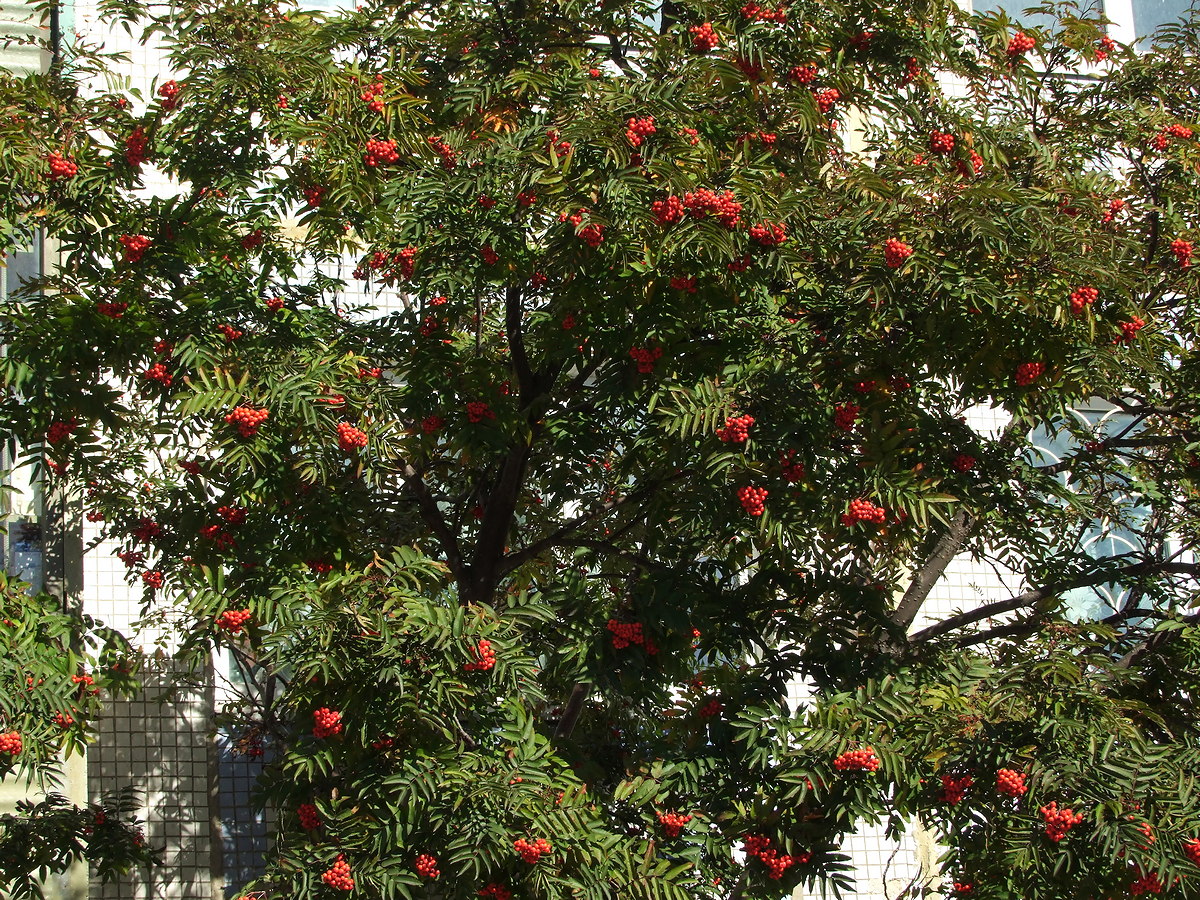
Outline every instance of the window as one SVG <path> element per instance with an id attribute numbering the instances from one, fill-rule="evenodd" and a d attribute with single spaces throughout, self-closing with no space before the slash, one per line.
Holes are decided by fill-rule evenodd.
<path id="1" fill-rule="evenodd" d="M 1032 435 L 1035 451 L 1032 461 L 1038 465 L 1052 465 L 1069 461 L 1080 449 L 1079 442 L 1068 425 L 1081 426 L 1093 435 L 1091 440 L 1100 441 L 1110 438 L 1133 436 L 1141 427 L 1133 424 L 1128 414 L 1098 401 L 1092 405 L 1071 411 L 1077 420 L 1054 431 L 1040 430 Z M 1086 523 L 1073 537 L 1080 549 L 1093 558 L 1101 559 L 1139 552 L 1146 548 L 1140 532 L 1151 512 L 1135 495 L 1119 495 L 1111 513 Z M 1121 610 L 1130 592 L 1114 582 L 1070 591 L 1064 595 L 1069 615 L 1082 619 L 1100 619 Z M 1070 470 L 1064 470 L 1058 477 L 1065 487 L 1086 490 L 1086 486 L 1074 484 Z"/>

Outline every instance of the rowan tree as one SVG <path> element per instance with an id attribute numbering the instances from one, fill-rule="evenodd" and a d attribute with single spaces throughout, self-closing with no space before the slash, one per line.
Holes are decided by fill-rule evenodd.
<path id="1" fill-rule="evenodd" d="M 1197 30 L 1165 28 L 1147 53 L 1113 43 L 1099 21 L 1058 5 L 1053 27 L 1021 28 L 1000 11 L 970 16 L 951 1 L 758 3 L 537 0 L 367 3 L 333 15 L 253 0 L 181 0 L 169 8 L 120 0 L 108 12 L 166 45 L 169 67 L 150 96 L 96 92 L 109 60 L 95 47 L 64 49 L 46 74 L 1 82 L 2 233 L 55 238 L 61 262 L 4 311 L 3 421 L 47 482 L 86 489 L 86 512 L 125 544 L 130 582 L 144 584 L 145 611 L 176 629 L 182 658 L 202 665 L 217 645 L 236 656 L 250 687 L 222 721 L 270 759 L 259 796 L 276 814 L 275 844 L 254 889 L 269 897 L 778 898 L 797 884 L 849 885 L 844 839 L 862 820 L 933 827 L 946 851 L 943 876 L 911 890 L 983 898 L 1084 898 L 1200 891 L 1195 693 L 1200 667 L 1195 588 L 1200 439 L 1193 242 L 1200 239 Z M 929 595 L 957 554 L 997 563 L 1024 580 L 1021 594 L 923 620 Z M 1085 538 L 1101 530 L 1136 534 L 1136 550 L 1098 558 Z M 1095 587 L 1117 598 L 1096 618 L 1071 610 L 1071 592 Z M 967 411 L 992 407 L 1008 422 L 996 435 L 969 427 Z M 1074 449 L 1057 462 L 1036 453 L 1034 437 L 1050 433 Z M 1099 425 L 1070 412 L 1097 399 L 1122 415 Z M 795 710 L 784 693 L 798 678 L 812 697 Z M 152 174 L 174 190 L 141 190 Z"/>

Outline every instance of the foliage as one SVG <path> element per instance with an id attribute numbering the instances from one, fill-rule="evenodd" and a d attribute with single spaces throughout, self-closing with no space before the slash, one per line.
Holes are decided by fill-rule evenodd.
<path id="1" fill-rule="evenodd" d="M 149 98 L 93 90 L 113 61 L 82 45 L 61 53 L 48 74 L 0 81 L 0 221 L 13 242 L 41 233 L 57 240 L 60 264 L 4 311 L 1 417 L 46 479 L 87 486 L 87 511 L 125 544 L 131 582 L 145 584 L 145 613 L 173 623 L 182 656 L 202 665 L 215 646 L 235 655 L 248 693 L 222 715 L 248 748 L 273 749 L 260 796 L 279 812 L 275 849 L 254 889 L 273 897 L 327 897 L 347 890 L 375 898 L 776 898 L 798 883 L 848 886 L 843 840 L 860 819 L 936 827 L 957 893 L 983 897 L 1095 897 L 1130 891 L 1196 894 L 1195 738 L 1197 488 L 1200 482 L 1193 242 L 1198 238 L 1197 29 L 1168 27 L 1144 55 L 1106 40 L 1102 24 L 1061 5 L 1056 27 L 1021 31 L 1001 12 L 969 17 L 950 1 L 750 3 L 547 0 L 370 3 L 333 16 L 257 0 L 185 0 L 168 10 L 124 0 L 107 11 L 167 47 L 171 69 Z M 956 553 L 1009 568 L 1025 592 L 940 614 L 926 601 Z M 1097 621 L 1074 621 L 1069 592 L 1108 588 L 1116 598 Z M 1120 529 L 1137 534 L 1139 550 L 1097 559 L 1085 539 Z M 1050 431 L 1079 448 L 1052 462 L 1033 452 L 1033 435 Z M 998 409 L 1010 423 L 996 435 L 969 427 L 967 411 Z M 1010 798 L 995 789 L 999 768 L 1027 776 L 1027 794 Z M 1069 410 L 1098 401 L 1123 417 L 1087 425 Z M 1042 806 L 1083 816 L 1056 836 Z M 783 698 L 798 678 L 813 695 L 795 710 Z M 956 804 L 941 777 L 973 780 Z"/>

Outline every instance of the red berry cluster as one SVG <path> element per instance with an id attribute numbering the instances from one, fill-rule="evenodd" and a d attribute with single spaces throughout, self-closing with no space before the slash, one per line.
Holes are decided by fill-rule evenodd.
<path id="1" fill-rule="evenodd" d="M 1172 137 L 1183 140 L 1190 139 L 1194 134 L 1193 130 L 1180 124 L 1172 124 L 1161 131 L 1152 139 L 1151 144 L 1155 150 L 1162 151 L 1166 149 L 1169 144 Z"/>
<path id="2" fill-rule="evenodd" d="M 185 461 L 187 460 L 181 460 L 177 462 L 181 469 L 193 475 L 197 475 L 201 474 L 202 468 L 202 464 L 197 460 Z"/>
<path id="3" fill-rule="evenodd" d="M 685 193 L 682 204 L 693 218 L 703 218 L 711 214 L 722 225 L 731 230 L 739 226 L 742 205 L 736 201 L 733 191 L 727 190 L 720 194 L 708 189 L 701 189 Z"/>
<path id="4" fill-rule="evenodd" d="M 1012 60 L 1022 56 L 1027 52 L 1033 49 L 1036 43 L 1034 38 L 1020 31 L 1018 31 L 1009 41 L 1006 51 L 1006 55 Z"/>
<path id="5" fill-rule="evenodd" d="M 350 866 L 345 860 L 343 855 L 339 854 L 332 867 L 321 875 L 324 883 L 338 890 L 349 891 L 354 888 L 355 882 L 351 875 Z"/>
<path id="6" fill-rule="evenodd" d="M 59 712 L 53 718 L 54 724 L 63 729 L 69 728 L 75 724 L 74 718 L 68 713 Z"/>
<path id="7" fill-rule="evenodd" d="M 513 843 L 514 850 L 519 854 L 523 861 L 531 865 L 536 864 L 543 855 L 549 855 L 552 851 L 552 845 L 544 838 L 538 838 L 531 843 L 522 838 L 518 838 Z"/>
<path id="8" fill-rule="evenodd" d="M 237 545 L 234 537 L 221 529 L 220 525 L 214 524 L 212 525 L 204 526 L 199 529 L 200 536 L 213 542 L 219 551 L 232 548 Z"/>
<path id="9" fill-rule="evenodd" d="M 157 91 L 158 95 L 162 98 L 162 109 L 169 111 L 175 109 L 179 103 L 177 98 L 182 86 L 176 80 L 168 80 L 159 87 Z"/>
<path id="10" fill-rule="evenodd" d="M 305 563 L 311 571 L 318 575 L 322 575 L 332 571 L 333 566 L 332 563 L 318 559 L 310 559 L 305 561 Z"/>
<path id="11" fill-rule="evenodd" d="M 1165 886 L 1156 874 L 1152 872 L 1143 872 L 1140 867 L 1134 870 L 1138 876 L 1130 885 L 1129 891 L 1132 897 L 1137 897 L 1146 894 L 1159 894 L 1163 893 Z"/>
<path id="12" fill-rule="evenodd" d="M 790 450 L 785 453 L 781 452 L 779 456 L 779 460 L 782 470 L 782 475 L 785 481 L 789 483 L 795 483 L 803 480 L 806 476 L 805 464 L 795 461 L 795 450 Z"/>
<path id="13" fill-rule="evenodd" d="M 442 168 L 448 171 L 453 170 L 457 165 L 459 156 L 458 152 L 454 150 L 439 136 L 431 136 L 428 140 L 429 145 L 440 156 Z"/>
<path id="14" fill-rule="evenodd" d="M 839 403 L 835 407 L 833 423 L 836 428 L 843 431 L 852 431 L 862 409 L 857 404 L 850 402 Z"/>
<path id="15" fill-rule="evenodd" d="M 338 424 L 337 429 L 339 449 L 348 453 L 367 445 L 368 439 L 365 432 L 354 426 L 344 422 Z"/>
<path id="16" fill-rule="evenodd" d="M 382 113 L 384 109 L 384 102 L 381 96 L 384 90 L 383 74 L 376 74 L 374 82 L 367 85 L 360 94 L 360 100 L 367 103 L 368 107 L 377 113 Z"/>
<path id="17" fill-rule="evenodd" d="M 73 178 L 78 172 L 78 165 L 75 163 L 64 158 L 57 150 L 48 154 L 46 158 L 49 168 L 49 180 L 68 179 Z"/>
<path id="18" fill-rule="evenodd" d="M 301 827 L 305 830 L 314 830 L 322 825 L 322 821 L 314 804 L 310 803 L 304 803 L 299 805 L 297 811 Z"/>
<path id="19" fill-rule="evenodd" d="M 811 858 L 810 854 L 804 853 L 796 857 L 786 854 L 780 854 L 776 849 L 771 847 L 771 839 L 762 835 L 748 835 L 743 838 L 744 849 L 747 856 L 757 858 L 767 869 L 768 877 L 774 880 L 779 880 L 787 869 L 797 863 L 806 863 Z"/>
<path id="20" fill-rule="evenodd" d="M 629 352 L 630 357 L 635 361 L 637 367 L 637 371 L 642 374 L 649 374 L 653 372 L 656 361 L 662 356 L 662 348 L 657 346 L 652 348 L 632 347 Z"/>
<path id="21" fill-rule="evenodd" d="M 560 141 L 560 132 L 556 129 L 549 129 L 546 133 L 548 144 L 548 150 L 558 157 L 565 156 L 571 151 L 572 147 L 571 142 L 564 139 Z"/>
<path id="22" fill-rule="evenodd" d="M 1184 853 L 1194 865 L 1200 867 L 1200 838 L 1193 838 L 1184 842 L 1183 847 Z"/>
<path id="23" fill-rule="evenodd" d="M 953 807 L 962 801 L 967 791 L 973 784 L 973 779 L 970 775 L 958 778 L 948 775 L 941 775 L 942 786 L 939 798 Z"/>
<path id="24" fill-rule="evenodd" d="M 722 442 L 740 444 L 744 443 L 748 440 L 749 428 L 754 425 L 755 421 L 754 417 L 746 415 L 729 418 L 723 427 L 717 431 L 717 436 Z"/>
<path id="25" fill-rule="evenodd" d="M 247 608 L 239 610 L 227 610 L 221 613 L 215 620 L 216 626 L 232 636 L 241 633 L 247 622 L 251 621 L 251 610 Z"/>
<path id="26" fill-rule="evenodd" d="M 469 423 L 479 423 L 487 419 L 495 419 L 496 415 L 487 404 L 481 401 L 471 401 L 466 403 L 466 410 Z"/>
<path id="27" fill-rule="evenodd" d="M 11 756 L 19 754 L 22 749 L 22 742 L 20 734 L 15 731 L 10 731 L 0 735 L 0 753 L 4 753 Z"/>
<path id="28" fill-rule="evenodd" d="M 147 570 L 142 573 L 141 577 L 143 582 L 152 589 L 156 589 L 161 588 L 164 582 L 164 577 L 162 571 L 152 570 Z"/>
<path id="29" fill-rule="evenodd" d="M 902 79 L 902 84 L 907 85 L 916 81 L 922 76 L 923 72 L 920 62 L 916 57 L 909 57 L 906 61 L 906 72 Z"/>
<path id="30" fill-rule="evenodd" d="M 707 22 L 701 25 L 689 27 L 688 31 L 692 38 L 692 47 L 694 51 L 705 55 L 719 45 L 720 41 L 719 37 L 714 30 L 711 24 Z"/>
<path id="31" fill-rule="evenodd" d="M 538 197 L 534 192 L 522 191 L 517 194 L 516 200 L 519 207 L 526 208 L 533 206 L 537 203 Z"/>
<path id="32" fill-rule="evenodd" d="M 62 420 L 52 422 L 48 428 L 46 434 L 46 441 L 52 445 L 56 445 L 71 435 L 78 426 L 78 421 L 73 417 L 64 421 Z"/>
<path id="33" fill-rule="evenodd" d="M 118 319 L 122 317 L 129 305 L 127 302 L 118 302 L 112 303 L 108 302 L 98 301 L 96 305 L 96 309 L 98 313 L 107 317 Z"/>
<path id="34" fill-rule="evenodd" d="M 649 654 L 653 655 L 657 653 L 657 648 L 652 639 L 645 636 L 642 624 L 637 622 L 629 623 L 620 622 L 614 619 L 608 619 L 607 628 L 612 634 L 612 646 L 616 649 L 624 649 L 632 645 L 642 646 Z"/>
<path id="35" fill-rule="evenodd" d="M 445 422 L 443 417 L 435 415 L 431 415 L 424 418 L 421 425 L 423 433 L 427 434 L 431 434 L 436 432 L 444 426 Z"/>
<path id="36" fill-rule="evenodd" d="M 605 225 L 597 223 L 590 223 L 577 231 L 577 237 L 590 247 L 595 248 L 603 242 Z"/>
<path id="37" fill-rule="evenodd" d="M 1132 316 L 1129 321 L 1119 323 L 1121 334 L 1114 342 L 1126 343 L 1130 343 L 1134 341 L 1139 331 L 1147 325 L 1146 321 L 1137 316 Z"/>
<path id="38" fill-rule="evenodd" d="M 1098 299 L 1098 289 L 1091 286 L 1082 286 L 1074 290 L 1070 295 L 1070 307 L 1073 314 L 1077 315 L 1081 314 L 1084 310 Z"/>
<path id="39" fill-rule="evenodd" d="M 217 326 L 217 330 L 224 336 L 226 343 L 231 343 L 244 336 L 244 332 L 227 323 L 223 323 Z"/>
<path id="40" fill-rule="evenodd" d="M 90 675 L 85 673 L 81 675 L 73 675 L 71 678 L 72 683 L 79 686 L 78 691 L 80 696 L 87 695 L 96 696 L 99 692 L 99 688 L 95 687 L 95 679 Z"/>
<path id="41" fill-rule="evenodd" d="M 420 854 L 415 858 L 414 867 L 421 876 L 435 881 L 441 874 L 437 866 L 437 858 L 429 854 Z"/>
<path id="42" fill-rule="evenodd" d="M 767 489 L 753 486 L 744 486 L 737 489 L 737 496 L 742 506 L 748 514 L 755 517 L 762 516 L 765 510 L 764 502 L 768 494 Z"/>
<path id="43" fill-rule="evenodd" d="M 169 387 L 173 381 L 173 377 L 164 363 L 158 362 L 148 367 L 143 376 L 144 378 L 158 382 L 164 386 Z"/>
<path id="44" fill-rule="evenodd" d="M 1007 768 L 1002 768 L 997 771 L 996 788 L 999 793 L 1012 797 L 1019 797 L 1027 793 L 1026 781 L 1027 775 Z"/>
<path id="45" fill-rule="evenodd" d="M 238 407 L 225 417 L 225 422 L 236 425 L 241 436 L 245 438 L 254 436 L 262 424 L 269 416 L 269 411 L 265 409 L 256 409 L 249 407 Z"/>
<path id="46" fill-rule="evenodd" d="M 888 238 L 884 244 L 885 262 L 888 267 L 894 268 L 898 268 L 903 265 L 906 259 L 911 256 L 913 252 L 913 248 L 901 241 L 895 238 Z"/>
<path id="47" fill-rule="evenodd" d="M 931 132 L 929 141 L 930 151 L 935 154 L 945 155 L 953 152 L 955 144 L 955 139 L 953 135 L 935 130 Z"/>
<path id="48" fill-rule="evenodd" d="M 823 113 L 828 113 L 833 107 L 836 102 L 842 98 L 840 92 L 835 88 L 827 88 L 822 90 L 813 92 L 813 97 L 819 109 Z"/>
<path id="49" fill-rule="evenodd" d="M 973 883 L 967 882 L 952 882 L 952 890 L 956 895 L 961 896 L 970 895 L 973 891 L 974 888 Z"/>
<path id="50" fill-rule="evenodd" d="M 314 711 L 313 716 L 314 721 L 313 736 L 319 739 L 327 738 L 341 733 L 343 729 L 340 711 L 330 709 L 326 707 L 321 707 Z"/>
<path id="51" fill-rule="evenodd" d="M 653 116 L 640 118 L 632 117 L 628 120 L 625 135 L 633 147 L 640 147 L 645 138 L 656 133 L 655 120 Z"/>
<path id="52" fill-rule="evenodd" d="M 693 276 L 675 276 L 670 279 L 670 288 L 683 291 L 694 294 L 698 289 L 698 279 Z"/>
<path id="53" fill-rule="evenodd" d="M 664 832 L 668 838 L 673 838 L 678 837 L 682 830 L 691 820 L 693 816 L 671 812 L 665 813 L 659 812 L 656 815 L 658 820 L 663 827 Z"/>
<path id="54" fill-rule="evenodd" d="M 652 212 L 660 225 L 672 224 L 681 221 L 683 214 L 683 206 L 678 196 L 670 195 L 664 200 L 655 201 L 651 207 Z"/>
<path id="55" fill-rule="evenodd" d="M 1193 250 L 1193 243 L 1189 241 L 1180 238 L 1172 241 L 1170 248 L 1180 266 L 1185 268 L 1190 267 Z"/>
<path id="56" fill-rule="evenodd" d="M 262 245 L 264 241 L 264 234 L 262 228 L 256 228 L 242 237 L 241 242 L 243 249 L 251 251 L 256 249 Z"/>
<path id="57" fill-rule="evenodd" d="M 787 241 L 786 226 L 782 223 L 761 222 L 750 227 L 749 234 L 752 240 L 761 246 L 770 248 L 779 246 Z"/>
<path id="58" fill-rule="evenodd" d="M 1045 372 L 1045 364 L 1040 362 L 1026 362 L 1018 365 L 1014 377 L 1015 383 L 1019 386 L 1028 386 L 1040 377 Z"/>
<path id="59" fill-rule="evenodd" d="M 481 194 L 478 198 L 477 202 L 480 207 L 486 210 L 493 208 L 497 204 L 497 200 L 486 194 Z"/>
<path id="60" fill-rule="evenodd" d="M 490 266 L 495 264 L 501 259 L 499 255 L 490 244 L 485 244 L 480 250 L 480 254 L 485 264 Z"/>
<path id="61" fill-rule="evenodd" d="M 1052 802 L 1046 806 L 1040 807 L 1040 811 L 1045 823 L 1045 833 L 1051 840 L 1058 842 L 1062 840 L 1070 829 L 1083 821 L 1083 816 L 1068 808 L 1058 809 L 1057 802 Z"/>
<path id="62" fill-rule="evenodd" d="M 1117 46 L 1114 40 L 1110 37 L 1106 35 L 1099 39 L 1097 43 L 1096 56 L 1097 61 L 1104 61 L 1108 56 L 1116 51 Z"/>
<path id="63" fill-rule="evenodd" d="M 494 667 L 496 660 L 495 652 L 492 650 L 490 641 L 485 639 L 481 639 L 473 650 L 475 661 L 464 664 L 464 671 L 486 671 L 490 670 Z"/>
<path id="64" fill-rule="evenodd" d="M 494 883 L 490 883 L 476 894 L 483 898 L 490 898 L 490 900 L 512 900 L 513 896 L 512 891 L 500 885 Z"/>
<path id="65" fill-rule="evenodd" d="M 399 158 L 397 141 L 393 139 L 386 140 L 368 139 L 362 159 L 365 165 L 369 167 L 375 167 L 397 162 Z"/>
<path id="66" fill-rule="evenodd" d="M 127 262 L 135 263 L 141 260 L 145 252 L 153 242 L 149 237 L 142 235 L 132 235 L 124 234 L 119 237 L 120 242 L 124 248 L 124 260 Z"/>
<path id="67" fill-rule="evenodd" d="M 327 189 L 322 186 L 311 186 L 303 189 L 302 192 L 308 207 L 313 208 L 320 206 L 323 197 Z"/>
<path id="68" fill-rule="evenodd" d="M 703 719 L 707 719 L 712 718 L 720 714 L 724 709 L 723 704 L 718 700 L 713 698 L 708 700 L 705 704 L 698 709 L 698 715 Z"/>
<path id="69" fill-rule="evenodd" d="M 977 460 L 972 456 L 960 453 L 952 460 L 951 465 L 954 470 L 961 473 L 965 473 L 970 471 L 975 467 Z"/>
<path id="70" fill-rule="evenodd" d="M 875 505 L 869 501 L 862 499 L 853 499 L 849 503 L 847 512 L 841 515 L 841 523 L 846 526 L 852 526 L 861 521 L 882 525 L 886 520 L 886 512 L 884 508 Z"/>
<path id="71" fill-rule="evenodd" d="M 223 505 L 216 509 L 217 515 L 230 525 L 237 526 L 242 524 L 246 521 L 247 515 L 247 509 L 240 507 L 234 507 Z"/>
<path id="72" fill-rule="evenodd" d="M 956 167 L 960 175 L 964 178 L 980 174 L 984 167 L 984 159 L 973 148 L 969 152 L 969 162 L 965 160 L 957 160 Z"/>
<path id="73" fill-rule="evenodd" d="M 1118 213 L 1123 210 L 1126 205 L 1125 201 L 1120 199 L 1111 199 L 1107 210 L 1102 218 L 1102 223 L 1105 224 L 1112 222 Z"/>
<path id="74" fill-rule="evenodd" d="M 145 561 L 145 554 L 139 551 L 120 551 L 115 554 L 126 566 L 129 569 L 135 568 L 142 565 Z"/>
<path id="75" fill-rule="evenodd" d="M 798 65 L 791 68 L 788 73 L 788 78 L 802 84 L 806 85 L 814 81 L 818 73 L 818 66 L 814 63 L 803 65 Z"/>
<path id="76" fill-rule="evenodd" d="M 787 7 L 781 6 L 773 10 L 760 6 L 754 2 L 749 2 L 742 7 L 740 11 L 742 17 L 753 21 L 768 22 L 783 24 L 787 23 Z"/>
<path id="77" fill-rule="evenodd" d="M 844 752 L 835 758 L 833 763 L 836 770 L 854 772 L 874 772 L 879 769 L 881 764 L 872 747 L 867 747 L 861 749 Z"/>

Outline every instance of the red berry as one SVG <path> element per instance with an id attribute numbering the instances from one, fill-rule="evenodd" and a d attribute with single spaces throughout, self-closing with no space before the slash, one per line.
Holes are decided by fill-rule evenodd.
<path id="1" fill-rule="evenodd" d="M 765 510 L 764 502 L 768 494 L 767 489 L 753 486 L 745 486 L 737 489 L 737 496 L 743 507 L 748 514 L 755 517 L 762 516 Z"/>
<path id="2" fill-rule="evenodd" d="M 1019 31 L 1011 38 L 1006 50 L 1006 55 L 1009 57 L 1010 61 L 1022 56 L 1028 51 L 1033 49 L 1036 43 L 1034 38 Z"/>
<path id="3" fill-rule="evenodd" d="M 1027 386 L 1039 378 L 1045 371 L 1045 364 L 1040 362 L 1026 362 L 1019 365 L 1016 370 L 1014 378 L 1015 383 L 1019 386 Z"/>
<path id="4" fill-rule="evenodd" d="M 301 826 L 305 830 L 313 830 L 321 826 L 322 822 L 314 804 L 310 803 L 302 803 L 297 810 Z"/>
<path id="5" fill-rule="evenodd" d="M 1073 314 L 1078 315 L 1082 313 L 1086 308 L 1094 303 L 1098 297 L 1098 291 L 1095 287 L 1089 286 L 1082 286 L 1074 290 L 1070 295 L 1070 306 Z"/>
<path id="6" fill-rule="evenodd" d="M 367 446 L 368 438 L 365 432 L 345 422 L 338 424 L 337 429 L 339 448 L 344 452 L 348 453 Z"/>
<path id="7" fill-rule="evenodd" d="M 912 255 L 913 251 L 912 247 L 895 238 L 889 238 L 884 242 L 885 262 L 888 267 L 895 268 L 902 266 L 905 260 Z"/>
<path id="8" fill-rule="evenodd" d="M 838 771 L 861 772 L 875 772 L 881 765 L 880 761 L 875 755 L 873 748 L 867 747 L 862 749 L 847 751 L 834 758 L 834 766 Z"/>
<path id="9" fill-rule="evenodd" d="M 999 793 L 1012 797 L 1019 797 L 1026 793 L 1027 789 L 1025 782 L 1027 777 L 1024 773 L 1020 773 L 1003 767 L 997 771 L 996 787 Z"/>
<path id="10" fill-rule="evenodd" d="M 719 45 L 720 41 L 711 24 L 707 22 L 699 26 L 691 26 L 688 30 L 692 38 L 692 47 L 697 53 L 706 54 Z"/>
<path id="11" fill-rule="evenodd" d="M 333 866 L 322 874 L 322 880 L 329 886 L 339 890 L 349 891 L 354 888 L 355 882 L 351 875 L 350 867 L 341 854 L 339 854 Z"/>
<path id="12" fill-rule="evenodd" d="M 440 876 L 440 872 L 437 866 L 437 858 L 429 854 L 421 854 L 416 857 L 414 867 L 420 875 L 431 880 L 435 880 Z"/>
<path id="13" fill-rule="evenodd" d="M 19 754 L 22 749 L 22 742 L 20 734 L 16 731 L 10 731 L 5 733 L 0 734 L 0 752 L 12 756 Z"/>
<path id="14" fill-rule="evenodd" d="M 340 712 L 326 707 L 322 707 L 314 711 L 313 716 L 314 721 L 313 736 L 319 739 L 331 737 L 344 731 Z"/>

